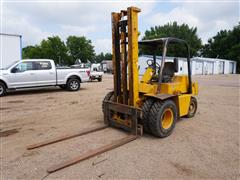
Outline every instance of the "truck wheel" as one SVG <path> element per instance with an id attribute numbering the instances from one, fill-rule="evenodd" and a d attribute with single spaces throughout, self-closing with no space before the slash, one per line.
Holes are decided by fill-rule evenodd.
<path id="1" fill-rule="evenodd" d="M 102 77 L 97 79 L 99 80 L 97 81 L 101 82 L 102 81 Z"/>
<path id="2" fill-rule="evenodd" d="M 6 87 L 4 83 L 0 82 L 0 97 L 5 95 L 6 93 Z"/>
<path id="3" fill-rule="evenodd" d="M 69 79 L 67 83 L 67 89 L 70 91 L 76 91 L 80 89 L 80 81 L 77 79 Z"/>
<path id="4" fill-rule="evenodd" d="M 155 101 L 151 108 L 149 115 L 149 126 L 152 134 L 158 137 L 163 138 L 168 136 L 172 133 L 176 123 L 177 117 L 177 108 L 175 103 L 171 100 L 167 100 L 162 102 L 160 101 Z"/>
<path id="5" fill-rule="evenodd" d="M 112 101 L 113 103 L 114 98 L 113 100 L 114 96 L 114 92 L 112 91 L 110 92 L 108 92 L 104 98 L 102 102 L 102 111 L 104 114 L 104 109 L 105 105 L 104 101 Z"/>
<path id="6" fill-rule="evenodd" d="M 185 116 L 189 118 L 194 117 L 197 110 L 197 99 L 195 97 L 191 97 L 189 109 L 188 114 Z"/>
<path id="7" fill-rule="evenodd" d="M 141 121 L 143 126 L 143 130 L 147 133 L 150 133 L 149 122 L 149 114 L 152 106 L 154 102 L 154 99 L 150 98 L 146 100 L 143 105 L 142 108 L 143 115 L 143 119 Z"/>

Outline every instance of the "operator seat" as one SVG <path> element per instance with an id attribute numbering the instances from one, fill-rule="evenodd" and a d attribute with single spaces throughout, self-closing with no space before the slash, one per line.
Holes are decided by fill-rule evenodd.
<path id="1" fill-rule="evenodd" d="M 169 82 L 171 82 L 174 75 L 175 69 L 174 63 L 172 62 L 165 62 L 163 70 L 163 77 L 162 81 L 166 83 Z"/>

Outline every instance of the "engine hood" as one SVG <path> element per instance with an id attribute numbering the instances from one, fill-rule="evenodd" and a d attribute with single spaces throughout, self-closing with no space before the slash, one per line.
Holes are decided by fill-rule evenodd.
<path id="1" fill-rule="evenodd" d="M 3 74 L 8 73 L 8 70 L 2 69 L 0 69 L 0 76 L 5 75 Z"/>

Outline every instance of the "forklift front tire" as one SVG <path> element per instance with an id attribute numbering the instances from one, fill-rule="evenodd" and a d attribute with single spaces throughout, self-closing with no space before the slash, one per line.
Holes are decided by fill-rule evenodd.
<path id="1" fill-rule="evenodd" d="M 102 111 L 104 114 L 105 102 L 104 101 L 109 101 L 113 102 L 114 95 L 114 91 L 110 91 L 112 92 L 108 92 L 104 98 L 102 103 Z"/>
<path id="2" fill-rule="evenodd" d="M 151 132 L 149 126 L 149 115 L 151 108 L 155 101 L 153 98 L 148 98 L 144 103 L 142 107 L 143 117 L 141 121 L 142 126 L 143 124 L 143 129 L 146 133 L 150 133 Z"/>
<path id="3" fill-rule="evenodd" d="M 175 103 L 171 100 L 168 100 L 164 101 L 155 101 L 151 108 L 149 115 L 149 126 L 152 134 L 157 137 L 163 138 L 168 136 L 173 132 L 177 119 L 177 108 Z"/>

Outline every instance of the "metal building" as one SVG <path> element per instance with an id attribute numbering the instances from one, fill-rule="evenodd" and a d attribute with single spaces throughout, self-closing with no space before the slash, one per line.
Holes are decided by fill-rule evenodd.
<path id="1" fill-rule="evenodd" d="M 22 36 L 20 35 L 12 34 L 8 34 L 0 33 L 0 68 L 4 68 L 6 67 L 15 61 L 23 59 L 22 58 Z"/>
<path id="2" fill-rule="evenodd" d="M 209 58 L 197 57 L 193 57 L 195 58 L 191 58 L 192 72 L 193 75 L 202 75 L 221 74 L 232 74 L 236 73 L 236 62 L 231 60 L 219 59 Z M 145 62 L 149 59 L 152 59 L 152 56 L 147 55 L 143 55 L 139 57 L 139 74 L 142 75 L 145 71 L 146 66 L 147 68 L 147 63 Z M 178 58 L 179 60 L 179 69 L 177 74 L 187 74 L 187 62 L 186 58 Z M 157 60 L 158 64 L 161 64 L 161 56 L 157 56 Z M 166 57 L 166 61 L 172 61 L 174 57 Z"/>
<path id="3" fill-rule="evenodd" d="M 193 74 L 201 74 L 205 75 L 210 74 L 235 74 L 236 72 L 236 61 L 229 60 L 223 59 L 207 58 L 199 57 L 196 57 L 192 58 L 192 70 Z"/>

